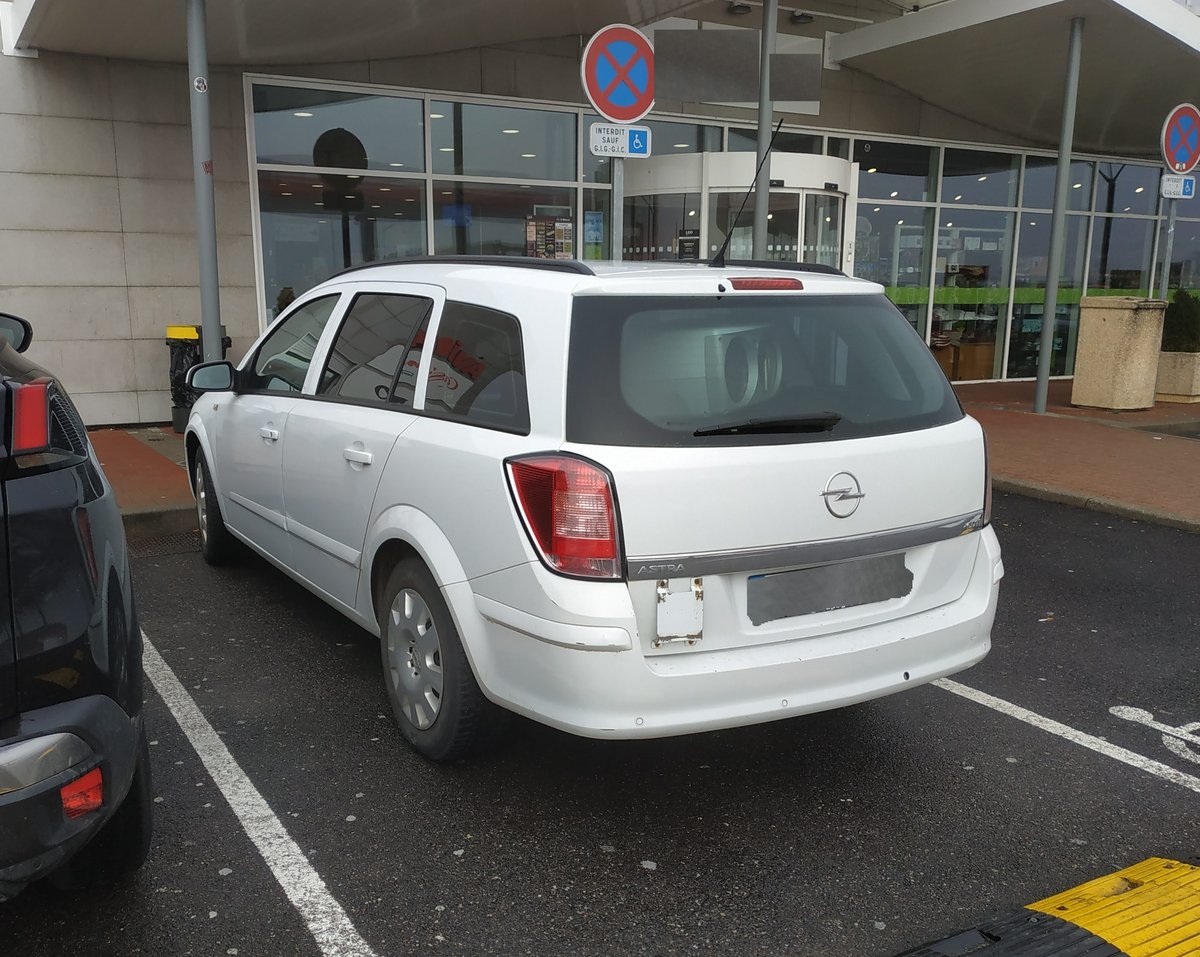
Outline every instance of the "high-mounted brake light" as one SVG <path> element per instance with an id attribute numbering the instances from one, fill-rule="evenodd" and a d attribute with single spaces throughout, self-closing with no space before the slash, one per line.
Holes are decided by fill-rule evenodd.
<path id="1" fill-rule="evenodd" d="M 507 464 L 509 479 L 523 521 L 540 556 L 551 569 L 566 575 L 597 579 L 619 579 L 622 573 L 619 537 L 611 478 L 606 471 L 587 461 L 567 455 L 545 454 L 510 460 Z"/>
<path id="2" fill-rule="evenodd" d="M 13 418 L 11 455 L 19 455 L 34 453 L 46 450 L 50 444 L 48 381 L 36 381 L 28 384 L 15 385 L 13 393 Z"/>
<path id="3" fill-rule="evenodd" d="M 100 768 L 97 767 L 61 788 L 60 795 L 64 815 L 69 819 L 76 819 L 102 807 L 104 798 L 103 776 Z"/>
<path id="4" fill-rule="evenodd" d="M 764 291 L 771 290 L 803 290 L 803 285 L 800 280 L 792 278 L 770 277 L 742 277 L 730 279 L 731 287 L 736 290 L 748 290 Z"/>

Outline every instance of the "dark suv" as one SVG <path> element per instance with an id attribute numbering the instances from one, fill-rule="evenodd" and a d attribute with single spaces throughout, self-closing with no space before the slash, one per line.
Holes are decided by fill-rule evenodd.
<path id="1" fill-rule="evenodd" d="M 141 641 L 133 597 L 125 536 L 117 504 L 70 398 L 54 377 L 21 355 L 32 339 L 31 327 L 23 320 L 0 313 L 0 597 L 0 896 L 0 902 L 14 895 L 31 881 L 49 876 L 60 886 L 84 886 L 108 881 L 141 865 L 148 851 L 151 833 L 150 765 L 142 717 Z"/>

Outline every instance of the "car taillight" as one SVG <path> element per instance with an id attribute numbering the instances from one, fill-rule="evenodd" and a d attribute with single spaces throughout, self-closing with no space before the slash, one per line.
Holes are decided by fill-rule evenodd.
<path id="1" fill-rule="evenodd" d="M 11 455 L 23 455 L 45 451 L 50 446 L 50 424 L 48 386 L 48 381 L 36 381 L 31 383 L 16 385 L 13 389 L 13 417 Z"/>
<path id="2" fill-rule="evenodd" d="M 605 470 L 585 460 L 566 455 L 546 454 L 509 460 L 507 467 L 511 487 L 523 521 L 540 556 L 551 569 L 569 576 L 603 579 L 619 579 L 622 575 L 619 536 L 611 477 Z"/>
<path id="3" fill-rule="evenodd" d="M 59 789 L 64 815 L 69 819 L 76 819 L 98 809 L 103 805 L 104 795 L 103 778 L 101 769 L 97 767 Z"/>
<path id="4" fill-rule="evenodd" d="M 992 522 L 992 506 L 993 502 L 992 481 L 992 477 L 990 469 L 990 456 L 989 456 L 987 439 L 985 434 L 984 441 L 985 479 L 983 522 L 984 528 Z"/>
<path id="5" fill-rule="evenodd" d="M 800 280 L 792 278 L 770 277 L 740 277 L 729 280 L 732 288 L 736 290 L 758 291 L 803 290 L 803 285 Z"/>

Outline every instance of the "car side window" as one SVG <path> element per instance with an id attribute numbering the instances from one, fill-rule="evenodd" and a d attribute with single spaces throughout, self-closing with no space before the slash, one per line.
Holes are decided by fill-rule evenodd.
<path id="1" fill-rule="evenodd" d="M 406 295 L 369 293 L 356 296 L 334 341 L 317 390 L 317 394 L 353 402 L 382 405 L 411 405 L 411 391 L 397 390 L 403 361 L 410 348 L 416 331 L 432 311 L 434 301 L 425 297 Z"/>
<path id="2" fill-rule="evenodd" d="M 315 351 L 324 328 L 338 301 L 340 294 L 332 294 L 308 302 L 289 315 L 261 344 L 249 373 L 240 385 L 243 390 L 291 393 L 301 391 Z"/>
<path id="3" fill-rule="evenodd" d="M 530 430 L 522 343 L 519 323 L 513 316 L 483 307 L 449 300 L 445 305 L 436 340 L 428 380 L 425 409 L 429 414 L 484 427 L 527 434 Z"/>

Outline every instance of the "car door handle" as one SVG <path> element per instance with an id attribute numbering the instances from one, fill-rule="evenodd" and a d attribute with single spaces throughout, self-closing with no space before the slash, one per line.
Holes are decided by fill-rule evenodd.
<path id="1" fill-rule="evenodd" d="M 260 436 L 268 442 L 273 442 L 278 440 L 280 436 L 280 432 L 276 429 L 266 427 L 262 427 L 258 430 Z"/>
<path id="2" fill-rule="evenodd" d="M 366 465 L 372 464 L 373 460 L 373 455 L 371 452 L 351 447 L 343 449 L 343 455 L 346 460 L 350 462 Z"/>

